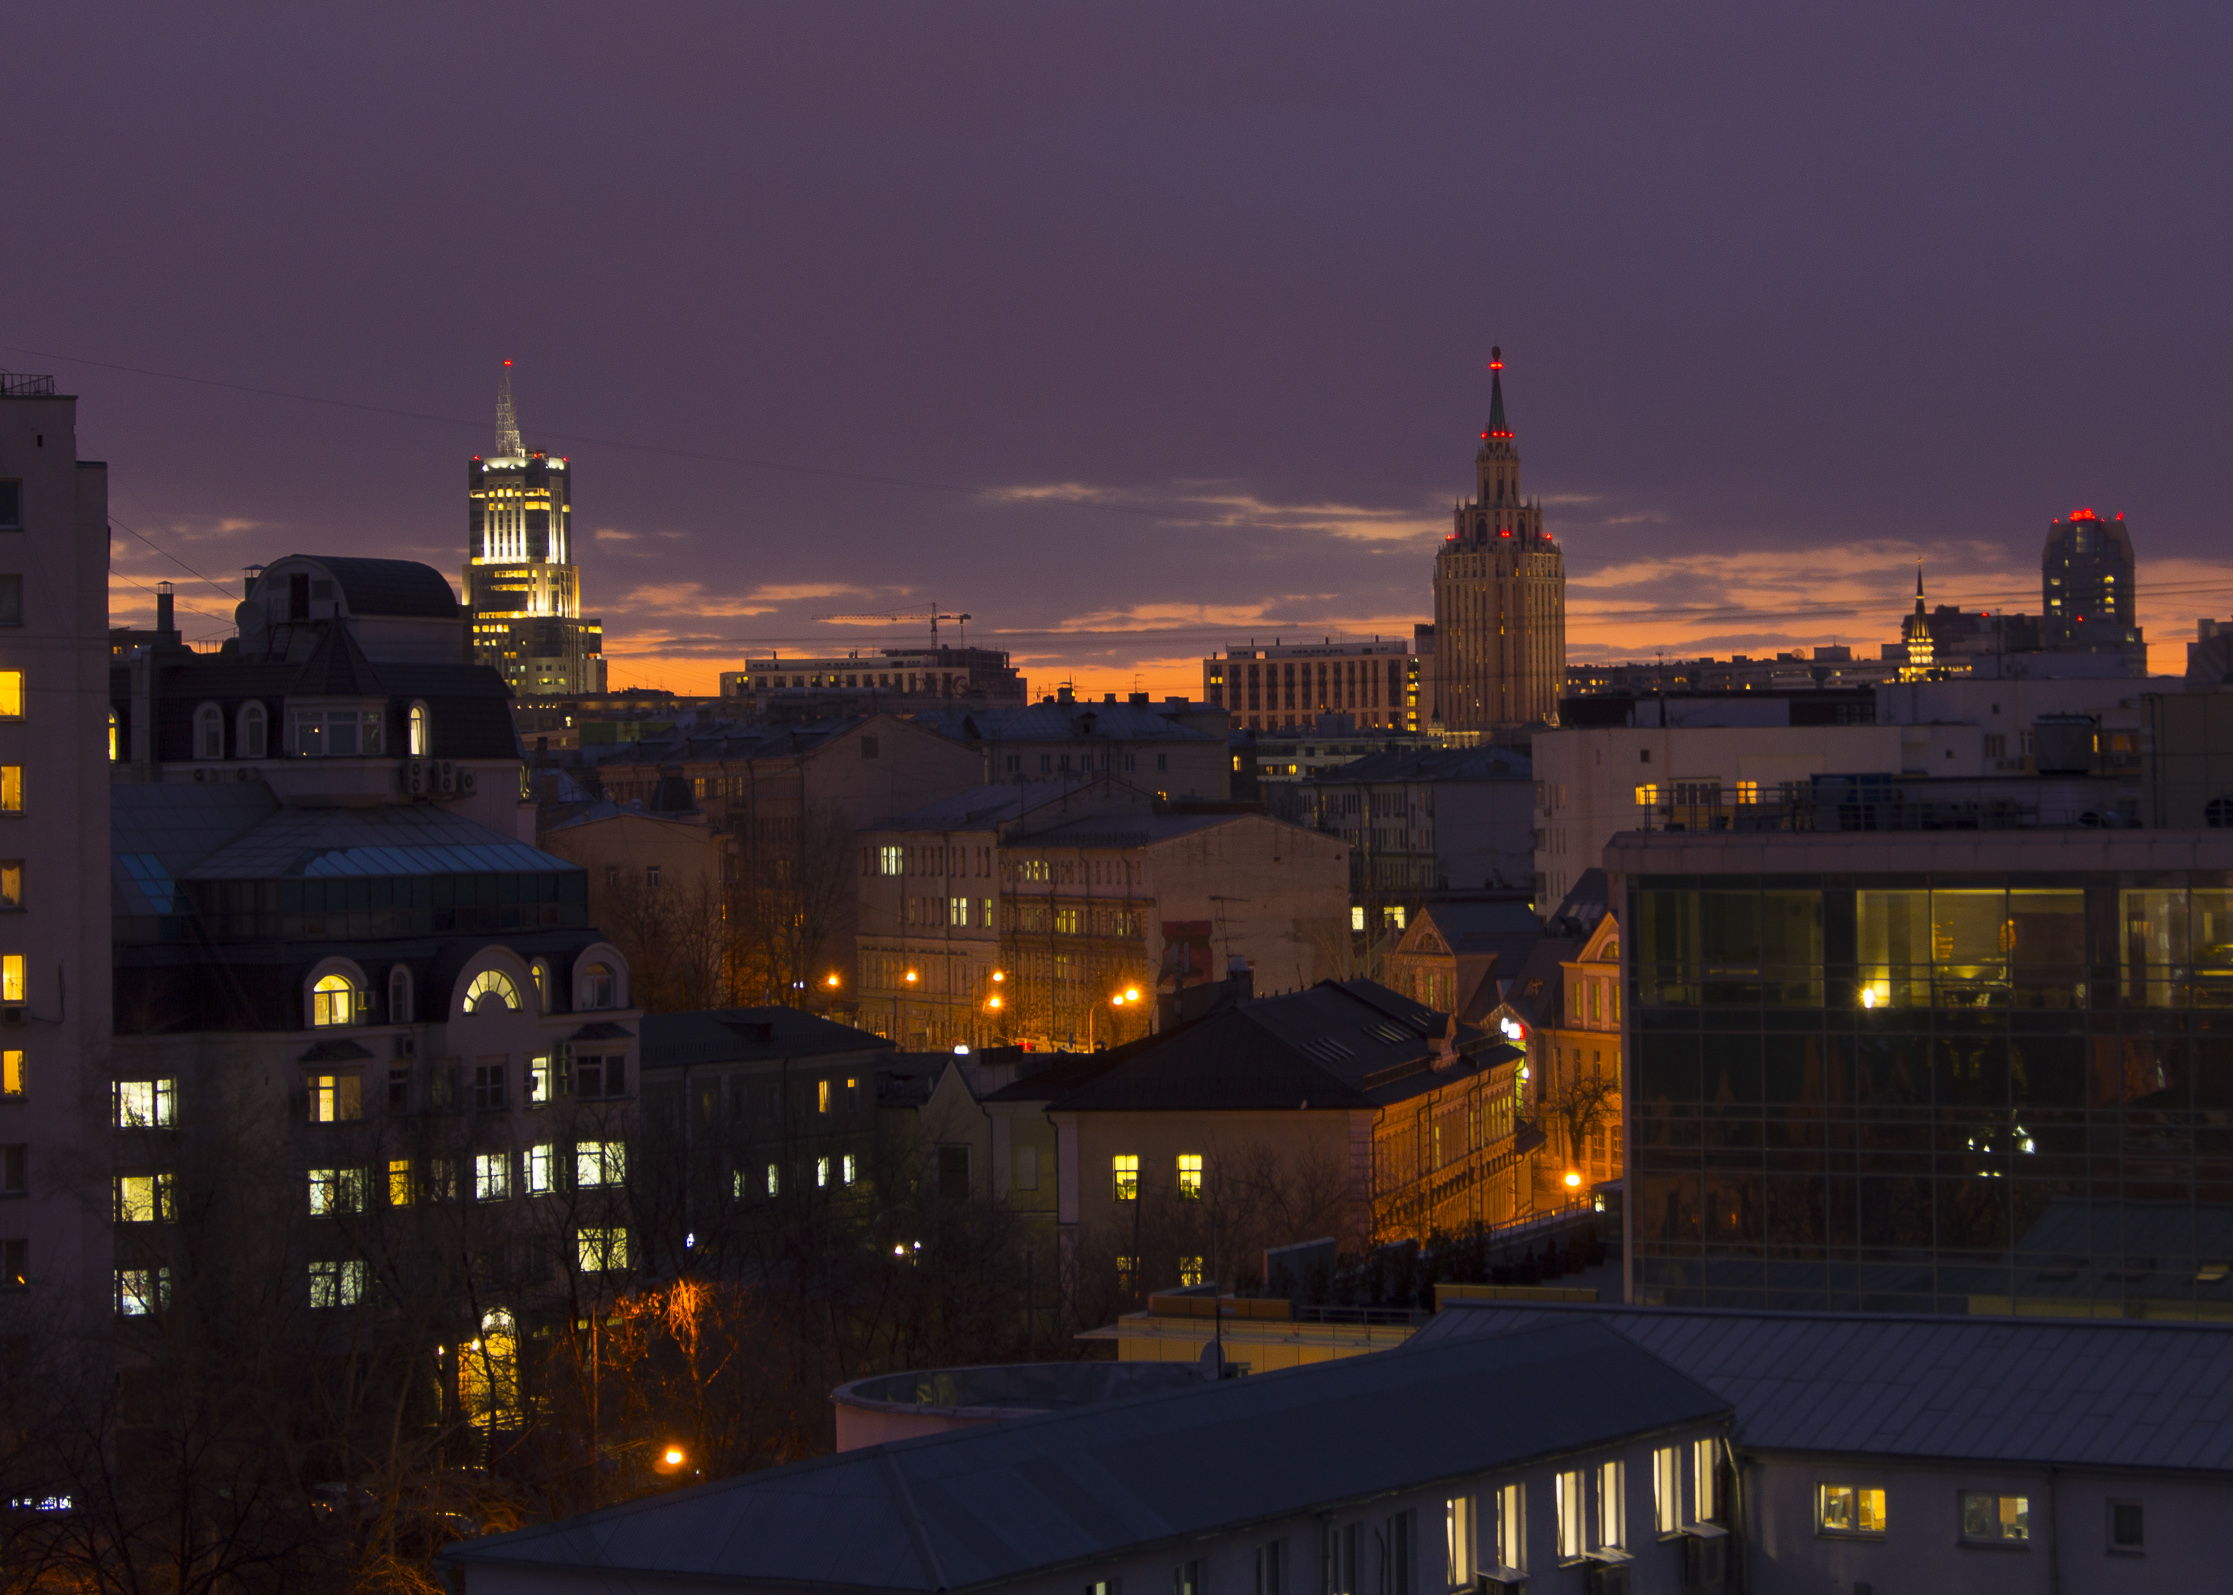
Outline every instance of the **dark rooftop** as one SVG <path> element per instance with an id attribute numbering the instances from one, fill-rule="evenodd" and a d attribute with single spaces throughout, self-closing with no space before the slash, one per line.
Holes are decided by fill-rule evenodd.
<path id="1" fill-rule="evenodd" d="M 641 1022 L 641 1057 L 646 1070 L 701 1065 L 762 1061 L 866 1051 L 891 1052 L 893 1044 L 881 1037 L 789 1007 L 769 1006 L 645 1015 Z"/>
<path id="2" fill-rule="evenodd" d="M 2233 1324 L 1892 1316 L 1482 1303 L 1454 1303 L 1414 1338 L 1421 1349 L 1522 1332 L 1572 1333 L 1599 1326 L 1612 1329 L 1735 1405 L 1740 1442 L 1752 1449 L 1987 1462 L 2233 1471 Z"/>
<path id="3" fill-rule="evenodd" d="M 1467 1478 L 1644 1434 L 1724 1419 L 1730 1404 L 1609 1329 L 1584 1323 L 1360 1357 L 873 1447 L 653 1497 L 558 1523 L 457 1545 L 448 1560 L 465 1567 L 531 1567 L 544 1586 L 609 1589 L 633 1575 L 828 1590 L 965 1590 L 1189 1541 L 1206 1533 Z"/>
<path id="4" fill-rule="evenodd" d="M 309 560 L 324 568 L 339 583 L 350 614 L 357 616 L 399 616 L 455 619 L 462 617 L 460 602 L 444 576 L 433 567 L 416 561 L 312 555 L 287 556 Z"/>

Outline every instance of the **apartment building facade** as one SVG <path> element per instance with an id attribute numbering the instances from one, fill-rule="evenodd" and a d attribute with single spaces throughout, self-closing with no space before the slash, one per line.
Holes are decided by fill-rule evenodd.
<path id="1" fill-rule="evenodd" d="M 0 1327 L 61 1337 L 105 1323 L 110 1247 L 102 1194 L 80 1173 L 101 1151 L 97 1114 L 110 1050 L 109 906 L 105 894 L 86 885 L 104 878 L 110 813 L 105 741 L 108 595 L 107 467 L 76 457 L 76 398 L 57 392 L 52 378 L 0 373 L 0 1120 Z"/>
<path id="2" fill-rule="evenodd" d="M 440 1400 L 492 1432 L 514 1422 L 521 1339 L 571 1301 L 613 1289 L 645 1264 L 631 1156 L 639 1066 L 628 961 L 588 923 L 582 870 L 535 847 L 505 686 L 495 669 L 470 663 L 456 598 L 437 571 L 412 563 L 294 555 L 254 574 L 236 635 L 217 653 L 188 652 L 160 613 L 155 638 L 110 669 L 113 1024 L 103 1101 L 115 1260 L 109 1295 L 128 1372 L 156 1365 L 170 1325 L 211 1322 L 240 1278 L 258 1279 L 276 1326 L 297 1325 L 306 1346 L 396 1331 L 438 1345 Z"/>
<path id="3" fill-rule="evenodd" d="M 859 978 L 861 1022 L 912 1048 L 1013 1044 L 1090 1050 L 1135 1039 L 1149 1030 L 1158 994 L 1213 982 L 1236 957 L 1253 966 L 1261 984 L 1285 991 L 1350 973 L 1343 844 L 1256 813 L 1190 812 L 1108 777 L 1078 787 L 1057 781 L 984 789 L 879 825 L 860 836 Z"/>
<path id="4" fill-rule="evenodd" d="M 1420 729 L 1419 660 L 1404 639 L 1326 639 L 1319 644 L 1234 644 L 1202 661 L 1203 701 L 1227 709 L 1234 729 L 1263 733 L 1300 731 L 1313 725 L 1323 716 L 1338 715 L 1367 730 L 1417 733 Z"/>

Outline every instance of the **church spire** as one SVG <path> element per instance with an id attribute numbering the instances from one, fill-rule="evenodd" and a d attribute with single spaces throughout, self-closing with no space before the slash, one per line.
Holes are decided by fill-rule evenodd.
<path id="1" fill-rule="evenodd" d="M 1503 365 L 1500 346 L 1493 346 L 1490 367 L 1492 374 L 1492 393 L 1489 434 L 1493 438 L 1510 438 L 1511 433 L 1506 419 L 1501 384 L 1501 372 Z"/>
<path id="2" fill-rule="evenodd" d="M 510 383 L 511 360 L 507 359 L 503 363 L 496 409 L 496 439 L 494 452 L 497 457 L 516 457 L 524 454 Z"/>

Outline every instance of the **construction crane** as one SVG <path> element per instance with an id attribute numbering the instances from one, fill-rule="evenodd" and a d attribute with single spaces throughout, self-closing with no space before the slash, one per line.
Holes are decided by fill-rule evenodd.
<path id="1" fill-rule="evenodd" d="M 816 622 L 840 622 L 928 620 L 931 630 L 931 639 L 934 647 L 938 646 L 938 626 L 941 621 L 954 621 L 961 629 L 961 646 L 966 646 L 966 624 L 973 617 L 967 613 L 956 614 L 944 612 L 934 604 L 927 608 L 893 612 L 818 615 L 809 618 Z"/>

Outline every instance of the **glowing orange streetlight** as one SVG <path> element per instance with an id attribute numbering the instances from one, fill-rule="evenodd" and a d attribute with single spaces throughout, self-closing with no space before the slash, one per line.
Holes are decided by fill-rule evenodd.
<path id="1" fill-rule="evenodd" d="M 1570 1188 L 1578 1188 L 1582 1183 L 1582 1175 L 1577 1171 L 1568 1171 L 1564 1177 L 1564 1184 Z"/>
<path id="2" fill-rule="evenodd" d="M 910 970 L 905 973 L 905 980 L 908 984 L 912 984 L 916 982 L 918 977 L 916 971 Z"/>
<path id="3" fill-rule="evenodd" d="M 1002 1006 L 1002 999 L 997 994 L 988 1000 L 988 1008 L 992 1010 L 999 1010 Z"/>
<path id="4" fill-rule="evenodd" d="M 992 972 L 991 979 L 997 983 L 1005 981 L 1005 973 L 1001 971 L 996 970 Z"/>
<path id="5" fill-rule="evenodd" d="M 829 987 L 836 988 L 840 983 L 839 975 L 833 971 L 826 978 L 826 983 Z"/>

